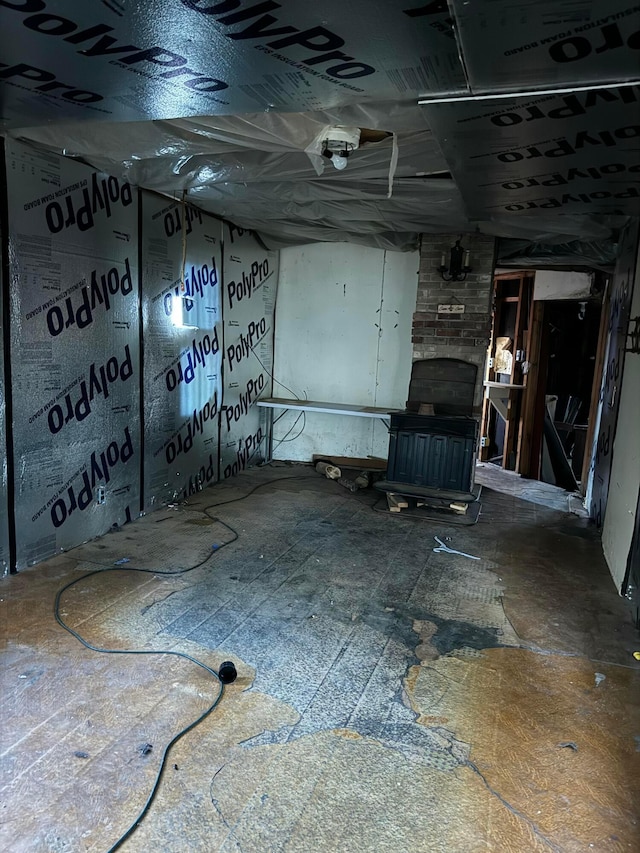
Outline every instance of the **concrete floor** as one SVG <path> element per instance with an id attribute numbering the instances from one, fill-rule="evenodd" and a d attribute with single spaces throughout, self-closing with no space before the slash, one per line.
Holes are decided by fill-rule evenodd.
<path id="1" fill-rule="evenodd" d="M 168 655 L 112 656 L 88 651 L 53 619 L 54 595 L 64 584 L 98 568 L 62 596 L 61 615 L 84 638 L 100 648 L 181 651 L 215 668 L 227 657 L 235 661 L 240 674 L 211 715 L 172 748 L 157 797 L 139 828 L 120 848 L 128 853 L 155 851 L 296 851 L 440 851 L 444 853 L 558 851 L 637 851 L 640 847 L 640 664 L 632 658 L 640 639 L 610 579 L 594 531 L 576 515 L 484 488 L 480 521 L 470 528 L 373 513 L 374 493 L 351 494 L 306 467 L 277 465 L 248 473 L 6 580 L 0 588 L 3 640 L 0 806 L 0 848 L 13 853 L 107 851 L 131 824 L 148 796 L 165 744 L 212 703 L 219 689 L 214 679 L 194 663 Z M 200 568 L 174 577 L 128 572 L 113 567 L 119 559 L 131 567 L 176 571 L 209 558 Z M 454 548 L 481 559 L 434 552 L 436 534 Z M 266 485 L 240 501 L 203 512 L 205 507 L 242 496 L 273 478 L 296 478 Z M 232 535 L 221 521 L 237 530 L 239 541 L 220 549 Z"/>

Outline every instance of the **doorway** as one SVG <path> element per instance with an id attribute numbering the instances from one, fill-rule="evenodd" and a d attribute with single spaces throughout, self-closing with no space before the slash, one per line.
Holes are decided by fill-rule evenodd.
<path id="1" fill-rule="evenodd" d="M 588 459 L 602 370 L 603 328 L 602 297 L 604 282 L 602 274 L 527 270 L 514 273 L 503 271 L 494 277 L 493 323 L 487 366 L 479 458 L 524 476 L 584 494 Z"/>

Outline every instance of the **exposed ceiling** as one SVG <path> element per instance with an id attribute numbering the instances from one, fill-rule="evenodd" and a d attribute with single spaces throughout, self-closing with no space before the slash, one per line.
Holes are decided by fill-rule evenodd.
<path id="1" fill-rule="evenodd" d="M 640 129 L 638 73 L 640 42 L 640 7 L 616 0 L 443 0 L 355 0 L 317 4 L 299 0 L 93 0 L 0 0 L 3 45 L 0 55 L 1 105 L 4 131 L 125 177 L 139 186 L 185 196 L 203 208 L 270 236 L 275 245 L 314 240 L 346 240 L 402 250 L 415 246 L 418 234 L 479 231 L 520 241 L 517 246 L 540 244 L 592 248 L 609 239 L 632 216 L 640 216 Z M 319 155 L 330 125 L 361 128 L 361 143 L 342 172 Z"/>

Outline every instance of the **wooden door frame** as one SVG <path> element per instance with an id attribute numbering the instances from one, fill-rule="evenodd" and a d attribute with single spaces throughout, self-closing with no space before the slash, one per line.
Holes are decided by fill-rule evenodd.
<path id="1" fill-rule="evenodd" d="M 498 273 L 493 276 L 492 305 L 492 325 L 486 375 L 487 381 L 495 381 L 495 371 L 491 363 L 495 358 L 497 334 L 504 304 L 516 302 L 517 306 L 513 339 L 513 356 L 510 383 L 514 384 L 516 371 L 520 365 L 516 360 L 516 352 L 525 350 L 523 338 L 524 325 L 527 320 L 529 333 L 527 340 L 527 351 L 529 347 L 535 276 L 535 270 L 521 270 Z M 515 453 L 515 470 L 518 471 L 518 460 L 520 453 L 521 417 L 522 401 L 516 396 L 522 392 L 514 390 L 509 393 L 502 457 L 502 467 L 508 471 L 508 458 Z M 489 438 L 492 407 L 485 392 L 483 404 L 480 436 Z M 497 295 L 499 283 L 508 280 L 519 281 L 518 296 L 499 299 Z M 479 460 L 486 461 L 489 455 L 489 446 L 479 448 Z M 524 301 L 527 295 L 530 299 L 529 311 L 524 310 Z"/>
<path id="2" fill-rule="evenodd" d="M 588 418 L 588 426 L 585 441 L 585 451 L 581 475 L 580 488 L 582 495 L 586 495 L 587 486 L 593 457 L 593 443 L 595 432 L 595 426 L 597 418 L 605 359 L 608 333 L 610 298 L 610 278 L 606 285 L 601 308 L 601 314 L 592 389 Z"/>
<path id="3" fill-rule="evenodd" d="M 544 301 L 532 301 L 527 351 L 528 371 L 524 378 L 525 388 L 523 392 L 516 470 L 521 476 L 536 479 L 539 475 L 539 460 L 543 422 L 537 415 L 538 404 L 544 323 Z"/>

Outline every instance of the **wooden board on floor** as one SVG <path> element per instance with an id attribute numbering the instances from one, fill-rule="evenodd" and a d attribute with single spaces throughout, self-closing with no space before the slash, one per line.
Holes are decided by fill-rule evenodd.
<path id="1" fill-rule="evenodd" d="M 374 506 L 375 511 L 383 513 L 397 513 L 402 518 L 408 518 L 426 521 L 440 521 L 450 525 L 472 525 L 476 523 L 480 515 L 482 504 L 478 501 L 468 504 L 468 509 L 464 514 L 448 507 L 430 506 L 417 499 L 408 497 L 408 506 L 395 508 L 388 499 L 392 496 L 386 494 L 387 500 L 381 499 Z"/>
<path id="2" fill-rule="evenodd" d="M 392 493 L 387 493 L 386 497 L 387 499 L 387 505 L 390 512 L 398 512 L 409 507 L 409 502 L 404 496 Z"/>
<path id="3" fill-rule="evenodd" d="M 338 456 L 333 456 L 321 454 L 314 454 L 312 458 L 314 463 L 321 461 L 329 462 L 334 465 L 341 468 L 349 468 L 385 471 L 387 467 L 387 460 L 379 457 L 370 457 L 362 458 Z"/>

